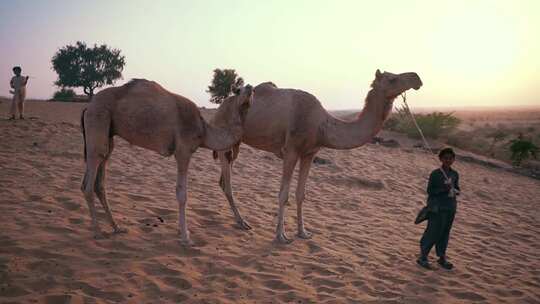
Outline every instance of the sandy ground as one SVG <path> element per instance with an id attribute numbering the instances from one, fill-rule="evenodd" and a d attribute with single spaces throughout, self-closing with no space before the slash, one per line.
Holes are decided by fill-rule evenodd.
<path id="1" fill-rule="evenodd" d="M 425 226 L 412 223 L 417 212 L 424 203 L 426 178 L 437 163 L 426 154 L 415 150 L 368 145 L 351 151 L 323 150 L 318 156 L 331 160 L 331 164 L 313 166 L 308 184 L 305 212 L 306 226 L 314 235 L 311 240 L 296 239 L 291 245 L 273 244 L 281 163 L 275 156 L 243 146 L 233 176 L 237 200 L 241 212 L 254 229 L 247 232 L 236 228 L 228 205 L 218 185 L 219 169 L 208 150 L 199 149 L 190 164 L 188 222 L 195 246 L 186 249 L 179 245 L 177 230 L 177 206 L 174 195 L 176 174 L 174 158 L 165 158 L 117 139 L 109 170 L 108 193 L 114 217 L 130 232 L 100 240 L 91 238 L 89 210 L 79 189 L 83 173 L 82 140 L 78 125 L 79 114 L 84 104 L 28 103 L 28 121 L 5 121 L 8 106 L 5 102 L 0 105 L 0 256 L 0 303 L 397 303 L 540 303 L 540 213 L 539 209 L 540 181 L 471 163 L 455 163 L 461 175 L 462 194 L 448 252 L 456 267 L 453 271 L 420 269 L 415 263 L 419 238 Z M 292 190 L 286 220 L 286 231 L 291 238 L 296 232 L 294 194 Z M 110 231 L 100 207 L 101 226 Z"/>

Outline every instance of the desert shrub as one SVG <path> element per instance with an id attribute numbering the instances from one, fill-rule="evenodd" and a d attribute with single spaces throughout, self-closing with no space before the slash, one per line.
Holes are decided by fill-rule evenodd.
<path id="1" fill-rule="evenodd" d="M 52 99 L 54 100 L 61 101 L 73 101 L 76 95 L 75 91 L 71 89 L 62 88 L 61 90 L 55 92 Z"/>
<path id="2" fill-rule="evenodd" d="M 537 160 L 538 147 L 531 142 L 519 136 L 518 138 L 511 141 L 511 145 L 509 147 L 511 154 L 510 158 L 515 166 L 520 166 L 523 161 L 528 159 L 531 157 Z"/>
<path id="3" fill-rule="evenodd" d="M 494 156 L 494 149 L 497 143 L 502 141 L 509 135 L 505 130 L 499 129 L 495 129 L 497 130 L 492 130 L 488 132 L 487 137 L 493 138 L 490 146 L 488 152 L 490 156 Z"/>
<path id="4" fill-rule="evenodd" d="M 475 137 L 470 139 L 469 146 L 468 150 L 479 154 L 483 154 L 485 155 L 491 153 L 489 149 L 490 149 L 490 142 L 488 139 L 481 137 Z"/>
<path id="5" fill-rule="evenodd" d="M 436 139 L 443 135 L 447 135 L 457 127 L 461 121 L 461 120 L 453 115 L 453 113 L 434 112 L 427 114 L 415 114 L 415 117 L 418 124 L 425 136 L 431 138 Z M 413 122 L 405 106 L 397 108 L 395 112 L 385 125 L 385 127 L 391 130 L 406 134 L 410 137 L 416 138 L 420 138 L 420 135 Z"/>
<path id="6" fill-rule="evenodd" d="M 463 148 L 468 146 L 468 145 L 472 140 L 468 134 L 469 133 L 461 131 L 463 132 L 455 132 L 447 136 L 447 141 L 445 142 L 449 145 Z"/>

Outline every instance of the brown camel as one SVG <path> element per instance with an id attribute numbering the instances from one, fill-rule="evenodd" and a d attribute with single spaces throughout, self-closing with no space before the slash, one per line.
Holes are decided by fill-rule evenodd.
<path id="1" fill-rule="evenodd" d="M 126 232 L 114 222 L 106 197 L 105 182 L 107 163 L 113 149 L 113 136 L 118 135 L 130 143 L 156 152 L 164 156 L 175 156 L 177 164 L 177 178 L 176 195 L 179 206 L 179 227 L 182 244 L 191 244 L 186 221 L 187 173 L 189 162 L 192 154 L 200 147 L 221 151 L 229 149 L 240 141 L 243 131 L 243 124 L 253 96 L 253 89 L 248 85 L 236 95 L 228 98 L 220 105 L 211 123 L 205 122 L 197 106 L 186 98 L 169 92 L 155 82 L 139 79 L 135 79 L 122 86 L 105 89 L 94 96 L 91 102 L 81 115 L 81 122 L 85 146 L 86 170 L 81 188 L 87 201 L 92 221 L 92 228 L 97 238 L 103 237 L 96 216 L 94 204 L 94 193 L 97 195 L 105 211 L 107 218 L 115 233 Z"/>
<path id="2" fill-rule="evenodd" d="M 274 153 L 283 160 L 282 180 L 279 195 L 279 207 L 276 240 L 285 244 L 290 242 L 284 231 L 284 221 L 285 205 L 288 200 L 290 183 L 296 163 L 300 161 L 299 175 L 296 193 L 298 237 L 310 239 L 311 235 L 304 227 L 302 206 L 304 199 L 306 182 L 313 158 L 322 147 L 336 149 L 350 149 L 362 146 L 378 133 L 392 108 L 393 102 L 396 97 L 411 88 L 418 89 L 423 85 L 417 73 L 394 74 L 377 70 L 370 90 L 366 98 L 364 108 L 355 121 L 344 121 L 330 115 L 313 95 L 299 90 L 278 88 L 271 82 L 263 83 L 255 87 L 255 96 L 245 122 L 245 131 L 241 141 L 252 147 Z M 236 221 L 243 229 L 250 229 L 249 224 L 241 216 L 235 204 L 231 184 L 231 171 L 232 163 L 237 157 L 239 150 L 239 143 L 231 151 L 214 153 L 220 160 L 222 170 L 220 184 L 228 200 Z"/>

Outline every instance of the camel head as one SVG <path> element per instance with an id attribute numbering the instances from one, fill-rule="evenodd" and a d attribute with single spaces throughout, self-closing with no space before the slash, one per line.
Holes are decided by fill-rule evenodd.
<path id="1" fill-rule="evenodd" d="M 384 94 L 384 96 L 387 100 L 391 102 L 398 96 L 408 90 L 412 88 L 418 90 L 422 86 L 422 82 L 420 78 L 416 73 L 412 72 L 398 74 L 394 74 L 386 71 L 382 73 L 378 69 L 375 74 L 375 79 L 372 84 L 373 88 Z"/>
<path id="2" fill-rule="evenodd" d="M 382 110 L 382 121 L 385 121 L 391 111 L 395 98 L 411 88 L 418 90 L 422 85 L 422 81 L 416 73 L 410 72 L 398 74 L 394 74 L 386 71 L 382 73 L 378 68 L 375 74 L 375 79 L 372 84 L 372 92 L 376 94 L 384 102 L 379 102 L 374 106 Z"/>
<path id="3" fill-rule="evenodd" d="M 227 127 L 233 124 L 238 124 L 243 125 L 248 110 L 251 104 L 253 97 L 254 91 L 251 85 L 244 86 L 246 87 L 236 89 L 233 95 L 224 99 L 218 108 L 217 111 L 212 120 L 212 125 L 219 127 Z"/>

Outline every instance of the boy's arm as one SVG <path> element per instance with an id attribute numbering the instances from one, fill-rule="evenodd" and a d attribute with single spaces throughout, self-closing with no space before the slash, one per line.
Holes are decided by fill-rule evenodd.
<path id="1" fill-rule="evenodd" d="M 14 80 L 15 79 L 11 78 L 10 83 L 10 87 L 14 89 L 15 89 L 14 84 Z"/>
<path id="2" fill-rule="evenodd" d="M 454 188 L 458 190 L 458 191 L 462 191 L 461 190 L 459 186 L 459 175 L 456 171 L 456 176 L 454 184 Z"/>

